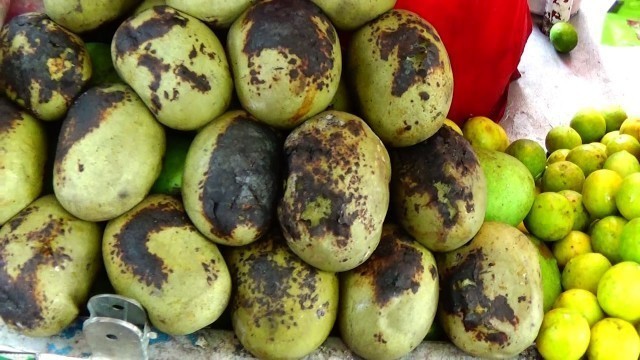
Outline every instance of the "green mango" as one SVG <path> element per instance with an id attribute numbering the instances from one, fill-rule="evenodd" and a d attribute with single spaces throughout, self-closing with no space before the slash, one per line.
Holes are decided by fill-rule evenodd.
<path id="1" fill-rule="evenodd" d="M 166 0 L 166 4 L 176 9 L 189 14 L 199 19 L 208 24 L 212 27 L 218 29 L 225 29 L 230 27 L 231 25 L 248 7 L 257 2 L 257 0 Z"/>
<path id="2" fill-rule="evenodd" d="M 97 28 L 124 15 L 141 0 L 111 0 L 107 1 L 85 0 L 43 0 L 44 10 L 47 15 L 54 21 L 75 33 L 83 33 Z"/>
<path id="3" fill-rule="evenodd" d="M 397 1 L 395 0 L 311 0 L 324 11 L 338 29 L 350 31 L 358 29 L 366 23 L 374 19 L 393 8 Z"/>
<path id="4" fill-rule="evenodd" d="M 97 224 L 81 220 L 73 216 L 62 207 L 53 195 L 46 195 L 36 200 L 0 228 L 0 319 L 14 331 L 27 336 L 52 336 L 59 333 L 73 322 L 86 304 L 91 287 L 102 264 L 100 258 L 101 229 Z"/>
<path id="5" fill-rule="evenodd" d="M 43 187 L 44 170 L 47 148 L 47 140 L 44 127 L 39 121 L 26 112 L 19 109 L 4 97 L 0 97 L 0 185 L 0 226 L 28 205 L 40 195 Z"/>
<path id="6" fill-rule="evenodd" d="M 226 264 L 217 246 L 201 235 L 189 220 L 180 201 L 172 196 L 158 194 L 149 196 L 134 208 L 121 216 L 108 222 L 104 232 L 102 249 L 103 259 L 109 280 L 118 294 L 137 300 L 146 309 L 151 325 L 170 335 L 183 335 L 192 333 L 205 327 L 217 320 L 226 308 L 231 294 L 231 277 Z"/>

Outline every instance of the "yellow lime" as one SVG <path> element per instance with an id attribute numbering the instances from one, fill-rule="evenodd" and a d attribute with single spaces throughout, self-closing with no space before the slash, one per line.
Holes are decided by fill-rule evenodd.
<path id="1" fill-rule="evenodd" d="M 617 130 L 614 131 L 608 132 L 604 135 L 600 141 L 602 144 L 607 145 L 609 141 L 621 133 Z"/>
<path id="2" fill-rule="evenodd" d="M 444 125 L 446 125 L 448 126 L 461 135 L 463 135 L 463 133 L 460 127 L 453 121 L 447 118 L 444 121 Z"/>
<path id="3" fill-rule="evenodd" d="M 553 307 L 556 308 L 567 308 L 575 310 L 585 317 L 590 327 L 605 317 L 605 315 L 599 305 L 596 295 L 589 291 L 582 289 L 570 289 L 560 294 L 560 295 L 556 300 Z"/>
<path id="4" fill-rule="evenodd" d="M 565 160 L 572 162 L 577 165 L 582 169 L 584 176 L 588 176 L 592 172 L 602 168 L 607 157 L 606 152 L 606 147 L 603 149 L 592 144 L 584 144 L 576 147 L 568 153 Z"/>
<path id="5" fill-rule="evenodd" d="M 595 222 L 590 230 L 591 247 L 594 252 L 600 253 L 606 257 L 613 265 L 621 261 L 620 253 L 619 249 L 620 245 L 620 237 L 627 220 L 619 216 L 607 216 Z"/>
<path id="6" fill-rule="evenodd" d="M 557 52 L 562 53 L 568 53 L 576 47 L 578 43 L 578 34 L 575 28 L 571 23 L 562 21 L 554 24 L 550 29 L 549 36 L 551 43 L 554 47 Z"/>
<path id="7" fill-rule="evenodd" d="M 620 234 L 619 243 L 619 253 L 622 261 L 633 261 L 640 264 L 640 218 L 635 218 L 625 224 Z"/>
<path id="8" fill-rule="evenodd" d="M 556 241 L 561 239 L 567 235 L 571 230 L 573 225 L 573 209 L 568 199 L 562 195 L 554 192 L 543 192 L 535 196 L 533 204 L 524 220 L 524 223 L 527 229 L 531 234 L 544 241 Z"/>
<path id="9" fill-rule="evenodd" d="M 631 219 L 640 217 L 640 172 L 637 172 L 624 177 L 615 196 L 615 200 L 617 208 L 621 215 L 627 219 Z"/>
<path id="10" fill-rule="evenodd" d="M 629 117 L 621 124 L 620 131 L 621 134 L 628 134 L 633 136 L 638 140 L 640 141 L 640 117 Z"/>
<path id="11" fill-rule="evenodd" d="M 552 128 L 547 134 L 545 138 L 545 147 L 550 154 L 559 149 L 568 149 L 570 150 L 577 146 L 583 144 L 579 133 L 575 130 L 569 126 L 561 125 Z"/>
<path id="12" fill-rule="evenodd" d="M 623 121 L 627 119 L 627 114 L 625 110 L 621 106 L 617 105 L 610 105 L 600 110 L 606 122 L 606 128 L 607 133 L 614 131 L 619 130 L 620 127 Z"/>
<path id="13" fill-rule="evenodd" d="M 611 268 L 611 264 L 607 258 L 603 255 L 598 253 L 586 253 L 573 258 L 567 263 L 562 272 L 562 281 L 563 289 L 567 290 L 577 288 L 586 290 L 596 294 L 599 282 L 604 273 Z"/>
<path id="14" fill-rule="evenodd" d="M 529 234 L 527 236 L 532 243 L 538 248 L 539 260 L 541 272 L 543 299 L 543 311 L 546 312 L 551 309 L 555 301 L 562 291 L 561 280 L 561 273 L 557 261 L 550 250 L 544 242 Z"/>
<path id="15" fill-rule="evenodd" d="M 587 357 L 591 360 L 637 360 L 640 355 L 640 338 L 633 325 L 628 322 L 618 318 L 605 318 L 594 324 L 591 330 L 591 337 L 587 352 Z"/>
<path id="16" fill-rule="evenodd" d="M 564 160 L 552 163 L 547 167 L 542 176 L 541 186 L 543 192 L 558 192 L 564 190 L 582 191 L 583 184 L 585 177 L 580 167 L 572 162 Z"/>
<path id="17" fill-rule="evenodd" d="M 586 144 L 599 141 L 606 134 L 606 121 L 602 114 L 597 109 L 589 107 L 585 107 L 576 112 L 570 122 L 570 127 L 576 130 L 580 135 L 583 144 Z"/>
<path id="18" fill-rule="evenodd" d="M 572 230 L 569 234 L 560 240 L 552 244 L 553 253 L 560 267 L 564 267 L 570 259 L 576 256 L 592 252 L 590 236 L 580 231 Z"/>
<path id="19" fill-rule="evenodd" d="M 560 194 L 566 197 L 569 201 L 573 209 L 574 217 L 574 221 L 573 225 L 572 230 L 577 230 L 581 231 L 587 228 L 587 226 L 590 222 L 590 215 L 582 203 L 582 197 L 581 193 L 571 190 L 563 190 L 558 192 Z"/>
<path id="20" fill-rule="evenodd" d="M 482 116 L 478 116 L 468 119 L 462 126 L 463 135 L 470 143 L 472 147 L 492 150 L 504 152 L 509 144 L 509 140 L 504 128 L 489 118 Z"/>
<path id="21" fill-rule="evenodd" d="M 613 266 L 607 271 L 603 275 L 597 288 L 597 295 L 599 303 L 604 312 L 613 317 L 617 317 L 630 322 L 635 323 L 640 320 L 640 285 L 640 264 L 630 261 L 624 261 Z"/>
<path id="22" fill-rule="evenodd" d="M 559 149 L 554 151 L 548 156 L 547 161 L 547 165 L 549 165 L 555 162 L 562 161 L 566 160 L 566 157 L 570 151 L 569 149 Z"/>
<path id="23" fill-rule="evenodd" d="M 541 327 L 535 342 L 537 349 L 544 359 L 551 360 L 558 360 L 579 359 L 586 353 L 590 339 L 590 328 L 588 322 L 580 313 L 575 310 L 567 308 L 559 308 L 551 310 L 544 315 Z"/>
<path id="24" fill-rule="evenodd" d="M 613 138 L 607 143 L 606 148 L 607 155 L 610 156 L 610 155 L 623 150 L 627 151 L 636 157 L 640 157 L 640 142 L 635 138 L 631 135 L 627 134 L 620 134 Z"/>
<path id="25" fill-rule="evenodd" d="M 588 143 L 593 146 L 606 155 L 607 151 L 607 147 L 604 143 L 600 142 L 590 142 L 592 143 Z"/>
<path id="26" fill-rule="evenodd" d="M 593 172 L 584 181 L 582 193 L 582 200 L 584 205 L 592 217 L 597 218 L 602 218 L 610 215 L 614 215 L 618 213 L 615 198 L 622 182 L 620 175 L 614 171 L 605 169 L 601 169 Z"/>
<path id="27" fill-rule="evenodd" d="M 640 172 L 640 160 L 625 150 L 620 151 L 608 156 L 603 166 L 604 169 L 608 169 L 616 172 L 623 178 L 632 173 Z"/>
<path id="28" fill-rule="evenodd" d="M 546 154 L 544 148 L 536 141 L 528 139 L 517 139 L 508 146 L 505 151 L 507 154 L 511 155 L 521 161 L 529 170 L 534 178 L 537 179 L 545 169 L 546 163 Z"/>

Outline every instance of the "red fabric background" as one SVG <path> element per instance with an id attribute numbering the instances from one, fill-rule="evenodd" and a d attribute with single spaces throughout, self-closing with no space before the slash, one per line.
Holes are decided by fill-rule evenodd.
<path id="1" fill-rule="evenodd" d="M 519 76 L 517 69 L 525 44 L 532 30 L 532 22 L 527 0 L 398 0 L 395 8 L 413 11 L 432 24 L 440 35 L 450 57 L 454 76 L 454 88 L 453 101 L 448 117 L 460 124 L 471 116 L 486 116 L 497 122 L 501 120 L 506 104 L 509 82 Z"/>

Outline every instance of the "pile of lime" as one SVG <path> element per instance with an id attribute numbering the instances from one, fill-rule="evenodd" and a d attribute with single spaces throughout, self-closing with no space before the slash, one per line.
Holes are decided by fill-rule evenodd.
<path id="1" fill-rule="evenodd" d="M 591 359 L 638 359 L 640 355 L 640 198 L 640 117 L 629 116 L 621 106 L 611 106 L 603 109 L 587 107 L 578 110 L 566 125 L 551 128 L 546 135 L 544 146 L 531 139 L 518 139 L 511 142 L 499 124 L 484 119 L 467 122 L 462 129 L 465 136 L 474 147 L 501 151 L 517 159 L 527 168 L 535 182 L 536 188 L 530 208 L 519 227 L 540 250 L 545 315 L 536 343 L 537 349 L 545 359 L 577 359 L 585 356 Z M 493 201 L 489 193 L 488 205 Z"/>

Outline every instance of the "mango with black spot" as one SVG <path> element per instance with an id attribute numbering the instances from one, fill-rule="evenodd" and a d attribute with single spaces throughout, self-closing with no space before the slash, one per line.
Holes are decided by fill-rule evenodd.
<path id="1" fill-rule="evenodd" d="M 108 222 L 104 232 L 102 249 L 104 262 L 109 280 L 118 294 L 134 299 L 141 303 L 147 311 L 151 325 L 170 335 L 180 335 L 189 334 L 201 329 L 214 322 L 223 312 L 229 302 L 231 291 L 231 280 L 228 268 L 217 246 L 201 235 L 189 220 L 180 201 L 170 195 L 151 195 L 127 213 Z"/>
<path id="2" fill-rule="evenodd" d="M 310 1 L 286 0 L 266 0 L 254 4 L 238 18 L 229 29 L 227 47 L 232 68 L 237 94 L 242 107 L 261 121 L 278 128 L 290 129 L 322 111 L 328 106 L 337 90 L 342 71 L 342 55 L 338 37 L 335 29 L 322 10 Z"/>
<path id="3" fill-rule="evenodd" d="M 257 0 L 166 0 L 166 4 L 197 18 L 208 24 L 215 29 L 227 29 L 248 7 L 257 2 Z"/>
<path id="4" fill-rule="evenodd" d="M 101 230 L 97 224 L 81 220 L 66 212 L 53 195 L 46 195 L 36 200 L 0 228 L 0 318 L 12 330 L 27 336 L 52 336 L 58 334 L 75 320 L 88 299 L 90 289 L 101 266 L 100 254 Z"/>
<path id="5" fill-rule="evenodd" d="M 91 78 L 92 72 L 90 57 L 81 38 L 49 19 L 45 14 L 33 12 L 16 16 L 0 30 L 0 74 L 0 89 L 13 101 L 28 110 L 41 120 L 50 121 L 57 120 L 63 117 L 74 100 L 82 91 Z"/>
<path id="6" fill-rule="evenodd" d="M 311 0 L 324 11 L 338 29 L 349 31 L 355 30 L 393 8 L 397 0 Z"/>
<path id="7" fill-rule="evenodd" d="M 124 15 L 134 6 L 140 1 L 138 0 L 111 0 L 107 1 L 85 0 L 43 0 L 44 11 L 52 20 L 77 34 L 89 31 L 97 28 Z"/>
<path id="8" fill-rule="evenodd" d="M 163 127 L 158 123 L 133 90 L 125 84 L 113 84 L 94 87 L 82 94 L 72 106 L 62 124 L 56 150 L 53 172 L 54 191 L 61 204 L 71 213 L 82 219 L 90 221 L 103 221 L 112 219 L 124 213 L 136 205 L 147 195 L 160 172 L 165 148 L 165 133 Z"/>
<path id="9" fill-rule="evenodd" d="M 40 195 L 43 187 L 44 169 L 47 153 L 47 140 L 43 124 L 28 113 L 19 109 L 7 99 L 0 96 L 0 185 L 0 226 L 28 205 Z"/>
<path id="10" fill-rule="evenodd" d="M 543 298 L 540 268 L 537 249 L 522 232 L 510 225 L 497 222 L 485 222 L 470 243 L 456 250 L 438 255 L 437 262 L 440 275 L 440 284 L 439 315 L 448 338 L 458 347 L 473 356 L 498 359 L 515 357 L 534 343 L 543 319 Z"/>
<path id="11" fill-rule="evenodd" d="M 216 35 L 200 20 L 165 5 L 150 8 L 128 18 L 117 29 L 111 42 L 111 55 L 115 68 L 122 79 L 133 88 L 158 120 L 165 125 L 176 130 L 193 130 L 198 129 L 226 111 L 230 103 L 233 89 L 233 83 L 224 48 Z"/>
<path id="12" fill-rule="evenodd" d="M 284 235 L 291 249 L 307 263 L 325 271 L 337 272 L 350 270 L 363 263 L 372 253 L 379 243 L 384 220 L 389 206 L 389 184 L 391 173 L 389 156 L 386 149 L 380 140 L 363 120 L 352 114 L 336 111 L 326 111 L 306 121 L 291 132 L 287 137 L 284 144 L 285 162 L 285 184 L 284 193 L 278 207 L 278 219 Z"/>
<path id="13" fill-rule="evenodd" d="M 182 192 L 183 199 L 187 213 L 195 225 L 203 234 L 216 243 L 232 246 L 242 246 L 257 240 L 269 229 L 275 217 L 277 200 L 281 186 L 281 176 L 280 171 L 282 144 L 281 136 L 268 126 L 259 122 L 243 109 L 228 112 L 211 122 L 198 133 L 189 148 L 185 162 Z"/>
<path id="14" fill-rule="evenodd" d="M 338 305 L 339 282 L 336 274 L 319 270 L 307 264 L 290 251 L 276 226 L 259 241 L 242 247 L 229 248 L 229 252 L 225 254 L 232 276 L 235 290 L 230 304 L 233 330 L 243 347 L 256 357 L 262 359 L 297 359 L 302 358 L 317 349 L 327 338 L 336 320 Z"/>
<path id="15" fill-rule="evenodd" d="M 353 352 L 366 359 L 396 359 L 405 356 L 417 347 L 429 332 L 436 314 L 439 293 L 438 274 L 435 259 L 431 252 L 413 239 L 397 225 L 390 223 L 385 223 L 380 243 L 370 258 L 355 269 L 339 274 L 340 284 L 340 307 L 338 318 L 341 338 Z"/>
<path id="16" fill-rule="evenodd" d="M 447 51 L 436 30 L 431 24 L 414 13 L 404 10 L 391 10 L 363 26 L 354 33 L 348 48 L 348 75 L 364 118 L 384 143 L 394 147 L 410 146 L 418 143 L 433 135 L 443 124 L 451 105 L 453 92 L 453 75 Z"/>
<path id="17" fill-rule="evenodd" d="M 432 251 L 443 252 L 454 250 L 469 241 L 481 227 L 484 221 L 487 204 L 487 185 L 484 173 L 472 147 L 462 136 L 447 126 L 443 126 L 433 136 L 413 146 L 390 149 L 392 163 L 391 201 L 395 216 L 402 227 L 418 241 Z"/>

